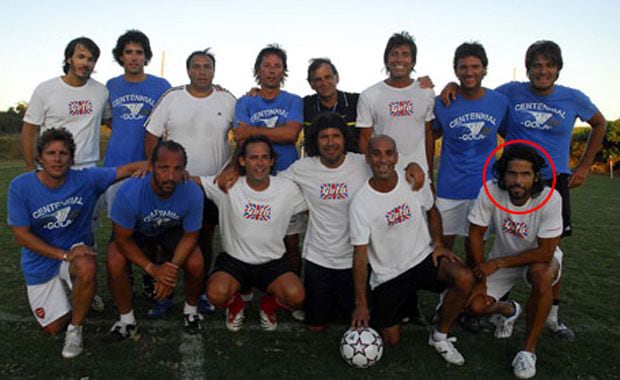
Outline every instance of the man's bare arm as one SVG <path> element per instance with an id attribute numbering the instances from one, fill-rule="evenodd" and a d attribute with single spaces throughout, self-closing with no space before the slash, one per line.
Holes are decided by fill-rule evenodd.
<path id="1" fill-rule="evenodd" d="M 373 129 L 374 128 L 371 127 L 367 128 L 360 128 L 359 143 L 359 149 L 360 153 L 365 154 L 367 153 L 368 145 L 368 144 L 372 137 L 373 133 Z"/>
<path id="2" fill-rule="evenodd" d="M 26 167 L 26 171 L 30 171 L 34 170 L 35 166 L 34 160 L 35 154 L 35 142 L 40 126 L 24 122 L 22 129 L 22 147 L 23 155 Z"/>
<path id="3" fill-rule="evenodd" d="M 145 135 L 145 139 L 144 143 L 145 149 L 145 154 L 147 161 L 150 161 L 153 152 L 158 143 L 159 139 L 160 138 L 156 136 L 147 131 Z"/>
<path id="4" fill-rule="evenodd" d="M 185 232 L 179 241 L 176 247 L 175 251 L 171 260 L 172 263 L 179 267 L 183 266 L 188 258 L 191 254 L 196 246 L 198 241 L 199 231 L 194 232 Z"/>
<path id="5" fill-rule="evenodd" d="M 369 319 L 370 319 L 367 295 L 368 273 L 368 252 L 367 254 L 368 245 L 355 245 L 354 248 L 353 277 L 355 295 L 354 305 L 355 303 L 355 309 L 352 316 L 351 327 L 354 328 L 368 327 Z"/>
<path id="6" fill-rule="evenodd" d="M 65 250 L 51 245 L 43 240 L 38 236 L 30 231 L 30 227 L 12 227 L 12 232 L 18 245 L 22 246 L 38 254 L 54 259 L 72 261 L 75 257 L 84 256 L 95 256 L 96 254 L 92 248 L 83 244 L 76 244 L 68 250 Z"/>
<path id="7" fill-rule="evenodd" d="M 237 127 L 233 129 L 235 140 L 238 143 L 242 142 L 248 138 L 255 135 L 265 135 L 272 143 L 283 144 L 294 144 L 296 143 L 303 124 L 296 122 L 287 122 L 286 124 L 277 126 L 273 128 L 257 127 L 249 125 L 245 123 L 240 123 Z"/>
<path id="8" fill-rule="evenodd" d="M 587 175 L 596 155 L 602 147 L 602 143 L 606 132 L 606 121 L 601 112 L 597 112 L 592 118 L 587 121 L 592 128 L 588 140 L 585 151 L 578 165 L 574 170 L 569 182 L 569 187 L 574 188 L 580 186 L 585 182 Z"/>
<path id="9" fill-rule="evenodd" d="M 426 157 L 429 170 L 428 173 L 429 179 L 433 178 L 434 159 L 435 147 L 435 141 L 433 136 L 432 125 L 432 121 L 427 121 L 429 122 L 425 122 L 425 137 Z"/>
<path id="10" fill-rule="evenodd" d="M 471 257 L 473 261 L 470 265 L 475 266 L 482 263 L 484 260 L 484 235 L 488 227 L 474 224 L 470 223 L 468 238 Z"/>

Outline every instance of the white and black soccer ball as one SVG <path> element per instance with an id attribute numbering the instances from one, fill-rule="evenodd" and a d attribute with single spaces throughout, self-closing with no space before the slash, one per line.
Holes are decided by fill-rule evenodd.
<path id="1" fill-rule="evenodd" d="M 381 359 L 384 348 L 383 342 L 381 337 L 373 328 L 365 328 L 363 329 L 350 329 L 345 332 L 341 340 L 340 351 L 343 358 L 349 365 L 359 368 L 366 368 L 374 365 Z"/>

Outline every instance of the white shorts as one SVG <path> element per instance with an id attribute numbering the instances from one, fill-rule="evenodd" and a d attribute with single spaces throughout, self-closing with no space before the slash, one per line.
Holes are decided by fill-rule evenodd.
<path id="1" fill-rule="evenodd" d="M 72 288 L 72 284 L 69 272 L 69 262 L 65 261 L 61 264 L 58 274 L 47 282 L 42 284 L 34 285 L 27 285 L 27 293 L 31 309 L 36 319 L 43 328 L 57 320 L 71 311 L 71 307 L 65 286 L 70 290 Z"/>
<path id="2" fill-rule="evenodd" d="M 487 288 L 487 295 L 493 297 L 496 301 L 500 299 L 512 289 L 519 279 L 523 279 L 528 286 L 530 286 L 527 277 L 529 266 L 524 266 L 505 268 L 501 268 L 488 277 L 486 282 Z M 563 252 L 557 247 L 552 260 L 557 261 L 560 267 L 557 275 L 553 282 L 553 286 L 560 280 L 562 272 L 562 262 Z"/>
<path id="3" fill-rule="evenodd" d="M 294 215 L 291 217 L 287 231 L 286 236 L 299 234 L 306 231 L 307 223 L 307 216 L 306 212 L 302 212 Z"/>
<path id="4" fill-rule="evenodd" d="M 100 199 L 103 203 L 104 207 L 106 208 L 108 217 L 111 218 L 111 212 L 113 203 L 117 193 L 120 186 L 126 179 L 115 183 L 108 187 L 104 194 L 102 195 Z"/>
<path id="5" fill-rule="evenodd" d="M 468 236 L 469 226 L 468 216 L 474 204 L 475 200 L 473 199 L 467 199 L 459 200 L 437 197 L 436 202 L 436 206 L 439 211 L 441 216 L 444 235 L 449 235 Z"/>

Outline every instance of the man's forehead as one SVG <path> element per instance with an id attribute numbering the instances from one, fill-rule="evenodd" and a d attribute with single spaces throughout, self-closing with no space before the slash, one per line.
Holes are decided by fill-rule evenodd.
<path id="1" fill-rule="evenodd" d="M 142 50 L 143 52 L 144 48 L 141 43 L 135 41 L 131 41 L 127 43 L 126 43 L 123 49 L 124 51 L 141 50 Z"/>
<path id="2" fill-rule="evenodd" d="M 369 145 L 369 149 L 374 150 L 394 150 L 396 149 L 396 145 L 393 139 L 390 138 L 386 136 L 380 136 L 371 140 Z"/>
<path id="3" fill-rule="evenodd" d="M 83 54 L 88 56 L 92 56 L 93 55 L 87 47 L 80 43 L 78 43 L 75 48 L 74 53 L 74 55 L 80 53 L 78 54 Z"/>
<path id="4" fill-rule="evenodd" d="M 190 61 L 190 67 L 191 65 L 195 65 L 202 64 L 200 65 L 209 64 L 213 64 L 213 63 L 210 57 L 206 55 L 202 54 L 196 54 Z"/>
<path id="5" fill-rule="evenodd" d="M 515 159 L 510 160 L 507 164 L 507 169 L 510 170 L 520 170 L 533 171 L 533 163 L 527 160 L 515 158 Z"/>

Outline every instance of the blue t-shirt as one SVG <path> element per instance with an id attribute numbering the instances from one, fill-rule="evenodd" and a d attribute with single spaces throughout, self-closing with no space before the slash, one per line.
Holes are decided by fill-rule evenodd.
<path id="1" fill-rule="evenodd" d="M 442 143 L 437 190 L 437 195 L 442 198 L 455 199 L 475 199 L 482 185 L 482 174 L 485 162 L 487 158 L 497 146 L 497 133 L 502 124 L 506 122 L 508 111 L 508 102 L 505 96 L 495 91 L 485 88 L 485 93 L 481 98 L 473 100 L 466 99 L 457 94 L 457 100 L 447 107 L 437 98 L 434 111 L 436 117 L 433 123 L 433 129 L 442 133 Z M 487 180 L 491 179 L 491 170 L 494 158 L 487 169 Z"/>
<path id="2" fill-rule="evenodd" d="M 558 173 L 571 173 L 569 166 L 570 144 L 573 129 L 577 116 L 584 122 L 590 119 L 599 111 L 585 94 L 577 90 L 559 85 L 555 85 L 551 94 L 546 96 L 539 96 L 532 93 L 529 82 L 510 82 L 495 89 L 507 96 L 510 105 L 509 118 L 506 131 L 506 140 L 524 139 L 537 143 L 549 153 Z M 543 178 L 548 179 L 552 177 L 550 165 L 542 170 Z"/>
<path id="3" fill-rule="evenodd" d="M 145 134 L 144 124 L 161 95 L 171 87 L 165 79 L 149 75 L 141 82 L 128 82 L 122 75 L 109 80 L 106 86 L 109 92 L 109 101 L 112 111 L 112 133 L 107 148 L 103 165 L 107 167 L 124 165 L 131 162 L 145 160 L 144 142 Z"/>
<path id="4" fill-rule="evenodd" d="M 258 127 L 274 128 L 284 124 L 290 121 L 303 124 L 303 100 L 298 96 L 281 90 L 276 98 L 268 100 L 258 96 L 243 96 L 236 102 L 234 124 L 235 127 L 241 122 Z M 294 144 L 273 144 L 277 155 L 276 168 L 278 172 L 284 170 L 298 158 L 297 150 Z"/>
<path id="5" fill-rule="evenodd" d="M 13 179 L 9 187 L 8 202 L 8 225 L 16 227 L 29 227 L 30 231 L 50 245 L 61 249 L 68 250 L 75 244 L 81 242 L 89 245 L 93 244 L 91 225 L 92 214 L 98 197 L 116 180 L 116 168 L 90 168 L 81 170 L 69 170 L 65 183 L 58 188 L 52 189 L 45 187 L 37 177 L 35 171 L 23 174 Z M 21 264 L 27 285 L 35 285 L 47 282 L 58 273 L 61 261 L 44 256 L 22 247 Z"/>
<path id="6" fill-rule="evenodd" d="M 145 236 L 154 237 L 167 230 L 181 226 L 185 232 L 195 232 L 201 228 L 204 196 L 198 185 L 190 181 L 180 183 L 169 198 L 163 199 L 156 194 L 151 184 L 152 173 L 142 178 L 131 178 L 125 181 L 120 187 L 112 207 L 111 214 L 112 221 L 124 228 L 133 230 Z"/>

